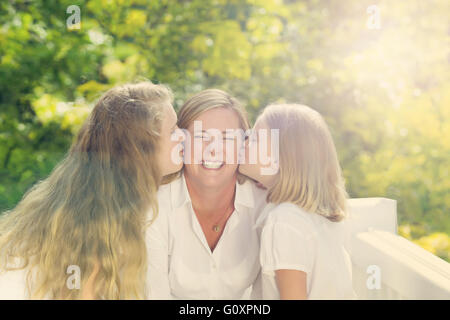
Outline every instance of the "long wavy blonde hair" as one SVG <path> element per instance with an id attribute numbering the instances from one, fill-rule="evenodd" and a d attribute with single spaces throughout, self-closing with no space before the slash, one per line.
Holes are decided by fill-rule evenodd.
<path id="1" fill-rule="evenodd" d="M 66 284 L 69 275 L 66 270 L 72 265 L 78 266 L 81 273 L 81 288 L 86 284 L 88 276 L 98 269 L 92 288 L 94 297 L 105 299 L 132 299 L 145 298 L 145 284 L 147 260 L 144 232 L 149 210 L 157 211 L 156 192 L 161 179 L 156 158 L 164 106 L 171 102 L 172 95 L 168 87 L 145 82 L 114 87 L 101 97 L 79 132 L 67 155 L 55 168 L 47 179 L 39 182 L 30 189 L 16 207 L 0 216 L 0 271 L 27 268 L 27 288 L 32 299 L 80 299 L 81 290 L 69 289 Z"/>
<path id="2" fill-rule="evenodd" d="M 279 174 L 274 185 L 268 191 L 267 201 L 274 203 L 291 202 L 308 211 L 322 215 L 331 221 L 338 222 L 347 216 L 346 202 L 347 194 L 333 139 L 327 125 L 320 114 L 308 106 L 296 104 L 275 104 L 267 106 L 257 120 L 263 122 L 271 129 L 279 129 Z"/>

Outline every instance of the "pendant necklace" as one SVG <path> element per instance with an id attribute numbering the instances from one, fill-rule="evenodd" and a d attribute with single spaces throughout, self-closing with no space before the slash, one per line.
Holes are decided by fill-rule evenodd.
<path id="1" fill-rule="evenodd" d="M 214 232 L 218 233 L 219 231 L 220 233 L 221 229 L 220 223 L 223 217 L 227 215 L 226 214 L 228 210 L 228 208 L 225 212 L 225 214 L 214 224 L 212 228 Z"/>

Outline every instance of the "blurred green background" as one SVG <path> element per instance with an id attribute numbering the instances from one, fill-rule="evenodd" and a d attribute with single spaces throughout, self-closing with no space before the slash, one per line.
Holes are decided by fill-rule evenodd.
<path id="1" fill-rule="evenodd" d="M 450 0 L 369 1 L 361 0 L 304 1 L 260 0 L 173 1 L 121 0 L 70 1 L 43 0 L 0 2 L 0 211 L 14 207 L 27 189 L 37 181 L 46 177 L 68 149 L 77 130 L 102 92 L 117 84 L 146 78 L 155 82 L 168 84 L 174 90 L 176 109 L 190 95 L 206 88 L 217 87 L 228 91 L 243 101 L 253 121 L 263 107 L 272 102 L 296 102 L 309 105 L 323 114 L 333 133 L 350 197 L 386 197 L 398 200 L 399 233 L 450 262 L 450 81 L 449 76 Z M 80 29 L 66 27 L 74 12 L 66 13 L 69 5 L 77 5 L 81 11 Z"/>

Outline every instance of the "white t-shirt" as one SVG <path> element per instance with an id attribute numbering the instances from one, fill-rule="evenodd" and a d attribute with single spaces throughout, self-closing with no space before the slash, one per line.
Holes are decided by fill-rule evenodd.
<path id="1" fill-rule="evenodd" d="M 307 299 L 354 299 L 355 295 L 352 286 L 352 274 L 350 258 L 344 246 L 346 239 L 345 226 L 344 222 L 332 222 L 320 215 L 307 212 L 292 203 L 283 203 L 278 205 L 269 204 L 264 211 L 257 225 L 262 225 L 260 258 L 262 269 L 261 283 L 263 299 L 280 299 L 275 277 L 275 270 L 286 269 L 304 271 L 307 275 Z"/>
<path id="2" fill-rule="evenodd" d="M 22 259 L 16 258 L 9 261 L 8 266 L 16 269 L 5 271 L 4 270 L 0 272 L 0 300 L 25 300 L 30 299 L 30 296 L 28 288 L 28 282 L 27 280 L 30 268 L 28 267 L 20 269 L 17 269 L 18 267 L 23 265 Z M 32 279 L 36 276 L 36 272 L 32 272 L 30 280 L 32 284 L 33 280 Z"/>
<path id="3" fill-rule="evenodd" d="M 266 191 L 257 188 L 253 182 L 247 181 L 241 185 L 236 182 L 235 209 L 226 224 L 222 235 L 212 253 L 193 209 L 184 176 L 166 185 L 161 186 L 158 192 L 159 215 L 147 231 L 146 238 L 149 259 L 148 286 L 150 299 L 234 299 L 249 298 L 252 286 L 260 270 L 259 257 L 259 240 L 257 232 L 253 227 L 265 204 Z"/>
<path id="4" fill-rule="evenodd" d="M 26 279 L 27 271 L 25 268 L 20 270 L 14 270 L 0 273 L 0 300 L 24 300 L 29 299 L 29 296 L 26 284 Z"/>

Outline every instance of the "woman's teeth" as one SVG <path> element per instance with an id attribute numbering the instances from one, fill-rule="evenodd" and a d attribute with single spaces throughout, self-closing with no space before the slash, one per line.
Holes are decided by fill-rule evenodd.
<path id="1" fill-rule="evenodd" d="M 210 161 L 203 161 L 202 164 L 205 168 L 210 169 L 217 169 L 221 167 L 223 163 L 224 162 Z"/>

